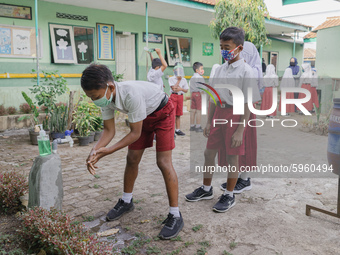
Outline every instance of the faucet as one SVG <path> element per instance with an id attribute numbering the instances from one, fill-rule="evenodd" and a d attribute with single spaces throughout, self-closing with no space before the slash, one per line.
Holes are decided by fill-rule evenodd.
<path id="1" fill-rule="evenodd" d="M 56 139 L 58 144 L 68 143 L 67 142 L 70 144 L 70 147 L 73 147 L 74 142 L 72 138 L 71 139 L 71 134 L 72 134 L 74 130 L 73 129 L 71 130 L 66 130 L 65 133 L 65 139 L 58 138 Z"/>

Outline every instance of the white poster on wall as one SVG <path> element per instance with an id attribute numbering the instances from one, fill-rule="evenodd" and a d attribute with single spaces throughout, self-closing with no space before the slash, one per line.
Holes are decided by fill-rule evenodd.
<path id="1" fill-rule="evenodd" d="M 31 47 L 30 42 L 30 31 L 26 30 L 20 30 L 14 29 L 12 30 L 13 36 L 12 34 L 13 42 L 13 46 L 14 54 L 17 55 L 28 55 L 32 54 L 30 52 Z"/>

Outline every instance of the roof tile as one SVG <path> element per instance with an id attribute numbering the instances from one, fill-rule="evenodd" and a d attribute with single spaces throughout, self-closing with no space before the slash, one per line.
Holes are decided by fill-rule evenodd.
<path id="1" fill-rule="evenodd" d="M 317 32 L 319 30 L 332 27 L 339 26 L 340 26 L 340 16 L 335 16 L 337 17 L 328 17 L 325 22 L 320 25 L 313 30 L 313 32 Z"/>

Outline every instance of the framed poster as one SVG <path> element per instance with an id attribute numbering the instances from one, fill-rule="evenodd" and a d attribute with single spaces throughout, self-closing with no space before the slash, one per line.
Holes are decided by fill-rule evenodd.
<path id="1" fill-rule="evenodd" d="M 73 28 L 75 45 L 78 65 L 79 64 L 89 64 L 94 61 L 94 48 L 93 44 L 94 34 L 94 28 L 82 27 L 78 27 L 74 26 Z"/>
<path id="2" fill-rule="evenodd" d="M 182 62 L 182 59 L 180 49 L 179 38 L 177 37 L 173 37 L 165 36 L 166 48 L 168 60 L 168 65 L 170 66 L 174 66 L 176 62 Z"/>
<path id="3" fill-rule="evenodd" d="M 36 45 L 35 28 L 31 27 L 27 27 L 4 25 L 0 25 L 0 57 L 23 58 L 36 58 Z M 41 59 L 42 46 L 41 33 L 39 29 L 39 38 L 40 52 L 39 56 Z"/>
<path id="4" fill-rule="evenodd" d="M 213 43 L 203 43 L 203 56 L 213 56 Z"/>
<path id="5" fill-rule="evenodd" d="M 0 3 L 0 17 L 14 18 L 19 19 L 23 19 L 32 20 L 32 14 L 31 7 L 25 6 L 12 5 Z"/>
<path id="6" fill-rule="evenodd" d="M 162 34 L 159 34 L 149 33 L 148 36 L 149 39 L 148 42 L 153 43 L 158 43 L 162 44 L 163 42 L 162 38 Z M 146 32 L 143 32 L 143 42 L 146 42 Z"/>
<path id="7" fill-rule="evenodd" d="M 74 36 L 72 26 L 66 26 L 53 24 L 49 24 L 50 28 L 51 42 L 54 61 L 54 63 L 77 63 L 77 58 L 75 48 Z"/>
<path id="8" fill-rule="evenodd" d="M 114 51 L 115 47 L 114 46 L 114 25 L 96 23 L 97 31 L 97 37 L 98 59 L 101 60 L 115 60 Z"/>

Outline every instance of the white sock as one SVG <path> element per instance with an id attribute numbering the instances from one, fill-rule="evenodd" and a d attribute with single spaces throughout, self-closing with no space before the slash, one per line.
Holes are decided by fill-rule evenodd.
<path id="1" fill-rule="evenodd" d="M 181 130 L 179 129 L 174 130 L 177 132 Z"/>
<path id="2" fill-rule="evenodd" d="M 130 203 L 132 198 L 132 194 L 134 193 L 127 193 L 123 192 L 122 200 L 126 203 Z"/>
<path id="3" fill-rule="evenodd" d="M 195 127 L 195 124 L 194 124 L 192 125 L 191 126 L 191 127 Z"/>
<path id="4" fill-rule="evenodd" d="M 196 124 L 196 128 L 200 128 L 202 126 L 200 124 Z"/>
<path id="5" fill-rule="evenodd" d="M 180 217 L 179 207 L 170 207 L 170 211 L 169 212 L 175 216 L 173 217 Z"/>
<path id="6" fill-rule="evenodd" d="M 225 190 L 224 193 L 224 195 L 230 195 L 228 196 L 233 197 L 233 191 L 231 191 Z"/>
<path id="7" fill-rule="evenodd" d="M 240 178 L 246 181 L 248 180 L 249 174 L 248 172 L 243 172 L 240 174 Z"/>
<path id="8" fill-rule="evenodd" d="M 211 184 L 210 186 L 203 185 L 203 187 L 204 191 L 209 192 L 211 188 Z"/>

